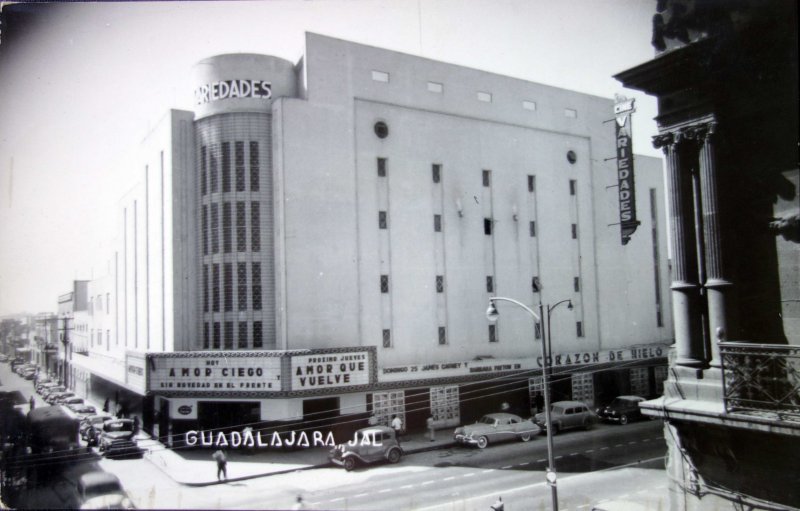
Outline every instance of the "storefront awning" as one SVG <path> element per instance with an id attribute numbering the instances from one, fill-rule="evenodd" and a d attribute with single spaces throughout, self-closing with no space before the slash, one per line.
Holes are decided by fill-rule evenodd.
<path id="1" fill-rule="evenodd" d="M 103 359 L 73 353 L 71 363 L 76 367 L 80 368 L 118 385 L 125 386 L 125 364 L 123 360 Z"/>

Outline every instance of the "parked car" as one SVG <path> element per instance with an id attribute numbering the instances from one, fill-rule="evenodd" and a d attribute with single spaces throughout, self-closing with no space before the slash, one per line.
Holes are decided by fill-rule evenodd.
<path id="1" fill-rule="evenodd" d="M 68 407 L 71 405 L 84 405 L 84 401 L 82 398 L 75 396 L 64 399 L 59 403 L 61 404 Z"/>
<path id="2" fill-rule="evenodd" d="M 27 368 L 22 371 L 21 375 L 24 379 L 29 381 L 34 380 L 39 369 L 35 368 Z"/>
<path id="3" fill-rule="evenodd" d="M 43 399 L 47 400 L 48 397 L 52 394 L 66 391 L 65 386 L 61 385 L 55 385 L 51 386 L 45 386 L 40 393 Z"/>
<path id="4" fill-rule="evenodd" d="M 16 371 L 17 367 L 23 365 L 27 363 L 24 359 L 20 358 L 14 358 L 10 363 L 12 371 Z"/>
<path id="5" fill-rule="evenodd" d="M 100 435 L 96 433 L 102 431 L 104 423 L 114 419 L 114 417 L 106 413 L 97 414 L 91 415 L 83 419 L 80 424 L 79 431 L 82 439 L 88 441 L 90 440 L 89 433 L 90 428 L 94 428 L 95 432 L 94 436 L 95 438 Z M 90 442 L 91 445 L 96 443 L 96 438 L 95 441 Z"/>
<path id="6" fill-rule="evenodd" d="M 526 442 L 530 440 L 532 436 L 540 433 L 541 428 L 528 419 L 523 419 L 516 415 L 508 413 L 491 413 L 484 416 L 474 424 L 458 427 L 454 432 L 454 438 L 457 443 L 475 445 L 483 450 L 489 443 L 517 439 Z"/>
<path id="7" fill-rule="evenodd" d="M 140 452 L 134 437 L 134 421 L 131 419 L 114 419 L 104 423 L 102 432 L 98 441 L 99 450 L 109 457 L 114 457 L 139 454 Z"/>
<path id="8" fill-rule="evenodd" d="M 67 407 L 77 415 L 81 419 L 98 413 L 95 407 L 91 405 L 87 405 L 84 403 L 78 403 L 74 404 L 67 404 Z"/>
<path id="9" fill-rule="evenodd" d="M 329 461 L 344 467 L 348 471 L 353 470 L 359 463 L 368 464 L 385 460 L 391 463 L 398 463 L 401 459 L 403 452 L 395 436 L 395 432 L 392 428 L 384 426 L 372 426 L 355 431 L 353 440 L 338 445 L 329 451 Z"/>
<path id="10" fill-rule="evenodd" d="M 123 489 L 119 480 L 115 475 L 100 471 L 95 471 L 81 475 L 77 484 L 77 490 L 80 502 L 80 509 L 135 509 L 129 498 Z"/>
<path id="11" fill-rule="evenodd" d="M 62 391 L 60 392 L 51 392 L 45 399 L 45 401 L 52 405 L 59 404 L 61 403 L 59 401 L 67 398 L 72 397 L 76 394 L 70 391 Z"/>
<path id="12" fill-rule="evenodd" d="M 617 397 L 605 407 L 601 407 L 596 410 L 597 415 L 601 421 L 616 422 L 623 425 L 628 423 L 631 420 L 638 420 L 644 418 L 638 405 L 645 400 L 643 397 L 632 395 L 624 395 Z"/>
<path id="13" fill-rule="evenodd" d="M 551 419 L 553 427 L 553 435 L 558 434 L 560 431 L 577 428 L 590 429 L 597 421 L 597 416 L 590 410 L 586 404 L 578 401 L 559 401 L 551 404 Z M 534 420 L 537 425 L 545 431 L 547 430 L 546 419 L 546 414 L 542 412 L 535 415 Z"/>
<path id="14" fill-rule="evenodd" d="M 4 354 L 0 354 L 0 363 L 6 363 L 9 361 L 9 357 L 8 356 Z"/>

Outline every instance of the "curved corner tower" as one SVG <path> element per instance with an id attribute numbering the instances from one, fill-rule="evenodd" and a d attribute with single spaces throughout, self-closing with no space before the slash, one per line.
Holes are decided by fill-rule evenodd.
<path id="1" fill-rule="evenodd" d="M 275 97 L 296 95 L 296 80 L 293 63 L 274 57 L 249 54 L 228 54 L 201 60 L 194 68 L 195 123 L 198 230 L 199 293 L 198 304 L 202 349 L 223 350 L 275 349 L 276 339 L 274 228 L 272 149 L 272 102 Z"/>

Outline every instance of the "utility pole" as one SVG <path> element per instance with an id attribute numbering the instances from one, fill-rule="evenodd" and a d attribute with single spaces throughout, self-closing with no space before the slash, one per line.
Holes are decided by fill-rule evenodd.
<path id="1" fill-rule="evenodd" d="M 68 325 L 73 318 L 67 316 L 60 318 L 64 323 L 62 330 L 61 341 L 63 345 L 64 349 L 63 372 L 64 387 L 69 389 L 69 364 L 68 362 L 70 354 L 70 344 L 69 331 L 73 328 Z"/>

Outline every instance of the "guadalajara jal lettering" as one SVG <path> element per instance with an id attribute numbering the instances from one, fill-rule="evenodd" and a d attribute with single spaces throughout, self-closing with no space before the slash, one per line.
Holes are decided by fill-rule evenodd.
<path id="1" fill-rule="evenodd" d="M 235 79 L 231 80 L 222 80 L 202 85 L 194 90 L 196 105 L 200 105 L 223 99 L 242 98 L 270 99 L 272 95 L 270 82 L 259 80 Z"/>

